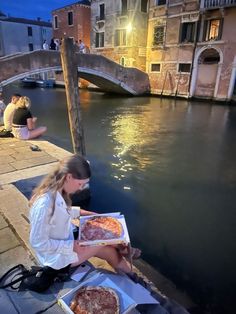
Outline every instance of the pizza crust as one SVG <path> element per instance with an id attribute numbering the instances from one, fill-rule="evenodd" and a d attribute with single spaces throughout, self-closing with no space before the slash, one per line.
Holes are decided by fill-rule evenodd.
<path id="1" fill-rule="evenodd" d="M 70 309 L 76 314 L 119 314 L 119 299 L 116 293 L 113 289 L 106 287 L 102 287 L 98 286 L 96 287 L 92 286 L 88 286 L 82 288 L 78 290 L 75 296 L 70 305 Z"/>
<path id="2" fill-rule="evenodd" d="M 72 220 L 71 218 L 71 223 L 76 226 L 79 227 L 80 225 L 80 219 L 78 218 L 73 218 Z"/>

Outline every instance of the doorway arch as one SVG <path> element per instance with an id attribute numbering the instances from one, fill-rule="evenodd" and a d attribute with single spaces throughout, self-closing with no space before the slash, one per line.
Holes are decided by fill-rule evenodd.
<path id="1" fill-rule="evenodd" d="M 222 52 L 219 48 L 208 46 L 209 47 L 204 47 L 198 50 L 194 62 L 192 80 L 190 92 L 190 96 L 202 97 L 207 98 L 216 98 L 217 96 L 218 89 L 221 71 L 223 60 L 223 56 Z"/>

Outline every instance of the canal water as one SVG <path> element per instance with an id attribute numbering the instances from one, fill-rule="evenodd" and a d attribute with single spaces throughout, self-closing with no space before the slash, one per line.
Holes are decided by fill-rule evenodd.
<path id="1" fill-rule="evenodd" d="M 86 143 L 87 156 L 91 162 L 93 176 L 91 184 L 92 196 L 89 207 L 95 211 L 102 212 L 120 211 L 125 215 L 132 243 L 142 249 L 144 260 L 176 283 L 178 287 L 188 292 L 196 302 L 207 309 L 206 313 L 217 314 L 235 314 L 234 300 L 236 289 L 236 176 L 236 107 L 204 102 L 191 102 L 184 100 L 163 99 L 152 97 L 129 97 L 113 96 L 96 92 L 80 91 L 80 96 Z M 68 124 L 65 89 L 23 89 L 15 84 L 4 88 L 5 99 L 9 100 L 12 93 L 17 92 L 32 98 L 32 113 L 38 117 L 39 124 L 48 126 L 46 139 L 66 149 L 72 149 Z"/>

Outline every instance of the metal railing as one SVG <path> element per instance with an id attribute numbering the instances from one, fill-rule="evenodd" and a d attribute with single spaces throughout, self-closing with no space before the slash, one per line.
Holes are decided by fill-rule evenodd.
<path id="1" fill-rule="evenodd" d="M 203 9 L 214 9 L 226 7 L 231 7 L 236 6 L 236 0 L 201 0 L 201 3 L 200 8 Z"/>

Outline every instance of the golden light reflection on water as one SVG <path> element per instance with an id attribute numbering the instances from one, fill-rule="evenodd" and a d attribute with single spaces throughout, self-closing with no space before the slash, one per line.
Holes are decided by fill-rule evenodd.
<path id="1" fill-rule="evenodd" d="M 128 113 L 121 115 L 116 116 L 114 120 L 112 120 L 112 131 L 111 135 L 114 143 L 114 153 L 113 157 L 117 160 L 111 164 L 115 170 L 114 175 L 114 179 L 120 180 L 124 179 L 129 173 L 138 168 L 143 170 L 149 165 L 153 163 L 152 159 L 145 154 L 145 147 L 157 140 L 152 136 L 154 131 L 156 133 L 159 126 L 157 117 L 153 118 L 152 111 L 143 111 L 142 109 L 142 113 Z M 126 160 L 126 156 L 130 156 L 132 160 L 133 164 L 132 164 Z M 128 186 L 124 186 L 125 191 L 131 188 Z"/>

